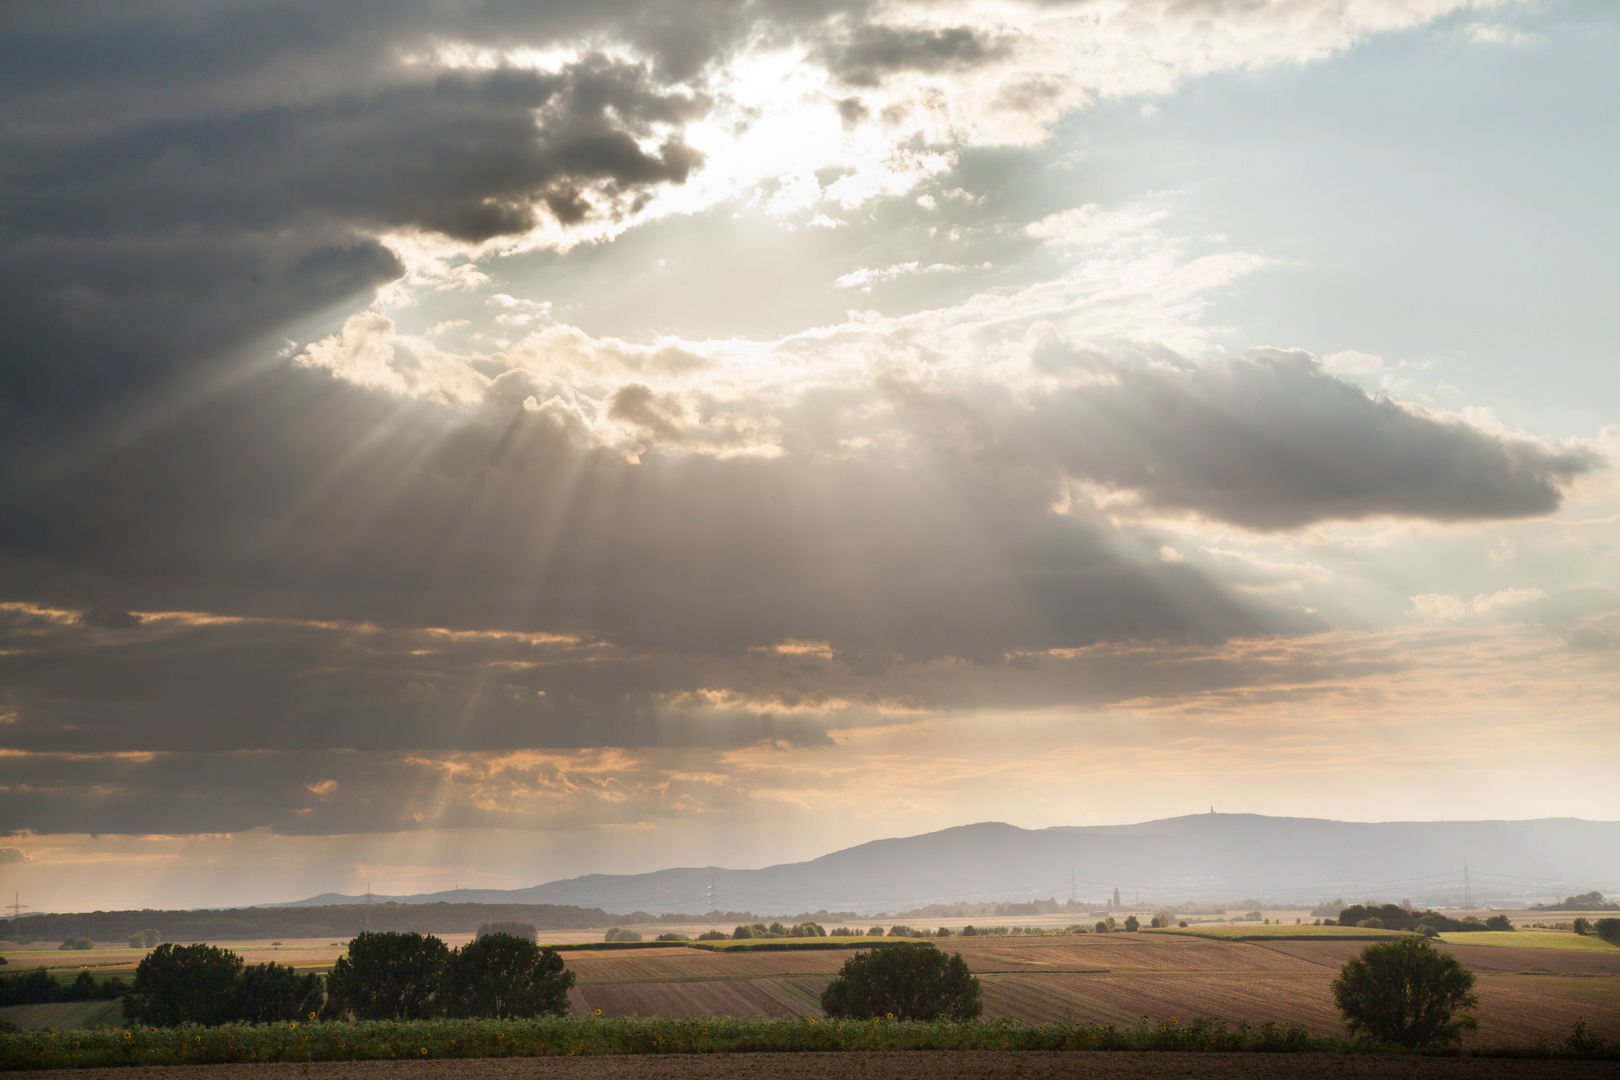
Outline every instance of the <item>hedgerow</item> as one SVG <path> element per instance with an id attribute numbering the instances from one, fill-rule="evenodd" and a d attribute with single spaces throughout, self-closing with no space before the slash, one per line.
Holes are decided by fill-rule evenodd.
<path id="1" fill-rule="evenodd" d="M 457 1020 L 282 1023 L 256 1026 L 108 1029 L 0 1034 L 0 1071 L 111 1066 L 521 1057 L 627 1054 L 905 1050 L 1196 1051 L 1267 1053 L 1378 1051 L 1378 1046 L 1312 1034 L 1296 1026 L 1228 1024 L 1213 1020 L 1150 1022 L 1124 1029 L 1100 1025 L 1028 1024 L 999 1019 L 962 1022 L 843 1021 L 826 1019 L 542 1017 L 530 1020 Z M 1469 1051 L 1488 1056 L 1620 1059 L 1617 1044 L 1585 1036 L 1582 1024 L 1567 1045 Z"/>

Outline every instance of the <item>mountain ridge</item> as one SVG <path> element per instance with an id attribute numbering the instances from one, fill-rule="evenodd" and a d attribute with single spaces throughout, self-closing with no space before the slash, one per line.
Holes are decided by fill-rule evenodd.
<path id="1" fill-rule="evenodd" d="M 655 913 L 707 911 L 712 880 L 716 908 L 776 915 L 825 910 L 895 912 L 931 904 L 1069 897 L 1072 881 L 1078 900 L 1102 900 L 1116 887 L 1154 902 L 1214 902 L 1251 897 L 1288 901 L 1399 896 L 1432 903 L 1530 900 L 1620 884 L 1620 823 L 1561 818 L 1517 820 L 1357 822 L 1214 812 L 1121 825 L 1022 828 L 1002 822 L 979 822 L 906 837 L 881 838 L 805 860 L 749 869 L 675 867 L 639 874 L 590 874 L 512 890 L 466 889 L 371 898 L 378 903 L 545 903 Z M 258 907 L 292 907 L 363 903 L 364 897 L 328 894 Z"/>

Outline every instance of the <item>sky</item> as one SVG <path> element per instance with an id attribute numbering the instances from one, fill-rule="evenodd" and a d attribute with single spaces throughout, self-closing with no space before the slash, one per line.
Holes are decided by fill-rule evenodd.
<path id="1" fill-rule="evenodd" d="M 792 862 L 865 841 L 993 819 L 1028 827 L 1121 823 L 1216 810 L 1370 821 L 1620 815 L 1620 211 L 1620 9 L 1604 0 L 873 0 L 552 0 L 23 2 L 0 9 L 0 890 L 39 910 L 247 904 L 342 892 L 521 887 L 585 873 Z"/>

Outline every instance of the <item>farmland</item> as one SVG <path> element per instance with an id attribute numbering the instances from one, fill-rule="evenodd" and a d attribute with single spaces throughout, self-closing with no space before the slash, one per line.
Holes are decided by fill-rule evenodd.
<path id="1" fill-rule="evenodd" d="M 1236 1021 L 1293 1023 L 1323 1035 L 1341 1031 L 1329 986 L 1342 964 L 1366 945 L 1369 931 L 1338 935 L 1287 925 L 1270 937 L 1250 934 L 1261 927 L 1204 932 L 953 938 L 938 943 L 962 954 L 983 982 L 986 1016 L 1036 1023 L 1066 1022 L 1132 1025 L 1147 1015 L 1155 1020 L 1207 1016 Z M 818 1017 L 820 993 L 848 957 L 848 951 L 667 948 L 594 949 L 585 947 L 564 954 L 578 980 L 570 995 L 573 1015 L 610 1017 Z M 1480 1028 L 1470 1041 L 1483 1045 L 1512 1045 L 1564 1039 L 1577 1015 L 1585 1015 L 1594 1034 L 1620 1039 L 1620 949 L 1565 933 L 1464 934 L 1439 944 L 1478 975 Z M 119 948 L 67 953 L 52 950 L 7 950 L 14 971 L 45 962 L 66 974 L 88 965 L 99 973 L 129 973 L 144 952 Z M 342 949 L 325 941 L 287 941 L 275 949 L 267 943 L 230 943 L 250 964 L 270 960 L 316 971 L 330 966 Z M 71 1026 L 65 1017 L 45 1022 L 54 1027 Z"/>

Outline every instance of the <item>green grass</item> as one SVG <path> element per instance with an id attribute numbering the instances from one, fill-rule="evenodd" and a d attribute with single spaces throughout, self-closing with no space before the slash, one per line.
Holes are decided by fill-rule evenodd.
<path id="1" fill-rule="evenodd" d="M 1267 940 L 1309 940 L 1328 939 L 1351 940 L 1379 940 L 1403 936 L 1405 932 L 1372 928 L 1281 924 L 1271 925 L 1219 927 L 1211 926 L 1170 927 L 1157 929 L 1145 928 L 1139 933 L 1191 936 L 1230 941 Z"/>
<path id="2" fill-rule="evenodd" d="M 1528 930 L 1511 931 L 1481 931 L 1443 934 L 1435 940 L 1456 945 L 1477 945 L 1499 947 L 1548 949 L 1571 951 L 1615 953 L 1618 948 L 1592 935 L 1577 935 L 1571 932 Z"/>
<path id="3" fill-rule="evenodd" d="M 76 1002 L 68 1002 L 0 1007 L 0 1020 L 5 1020 L 24 1030 L 39 1029 L 62 1031 L 69 1029 L 120 1026 L 125 1022 L 121 999 Z"/>

